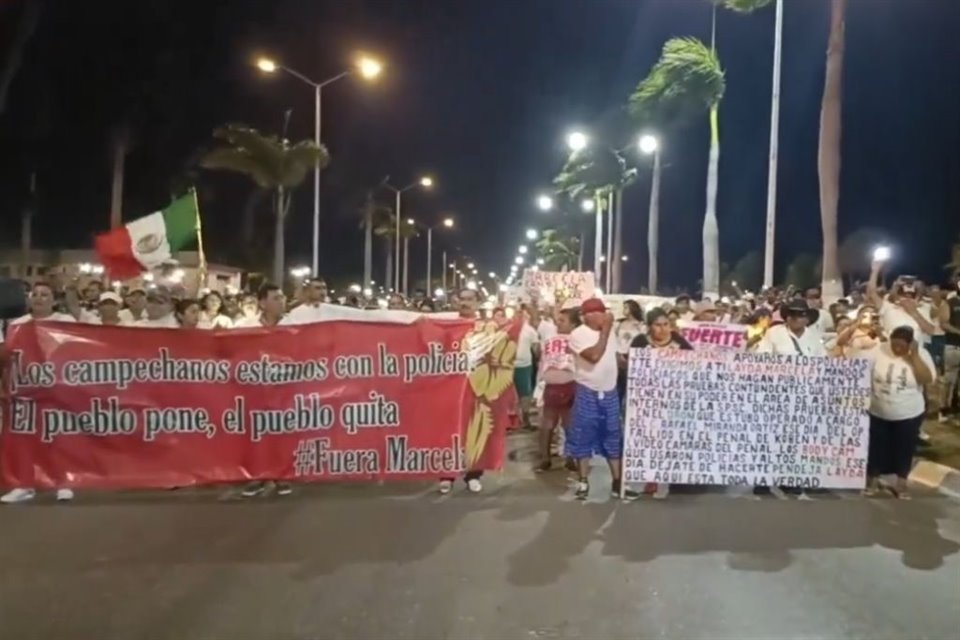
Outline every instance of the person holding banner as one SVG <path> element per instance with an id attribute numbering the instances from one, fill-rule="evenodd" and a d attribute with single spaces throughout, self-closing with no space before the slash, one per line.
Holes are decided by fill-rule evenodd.
<path id="1" fill-rule="evenodd" d="M 37 282 L 32 287 L 29 298 L 30 313 L 8 322 L 8 328 L 17 325 L 33 322 L 51 321 L 58 322 L 73 323 L 77 321 L 73 315 L 56 312 L 54 306 L 55 298 L 52 286 L 45 282 Z M 0 497 L 0 503 L 11 504 L 26 502 L 35 498 L 36 492 L 34 488 L 28 487 L 16 487 Z M 74 492 L 68 488 L 59 488 L 56 492 L 56 501 L 71 501 L 74 497 Z M 0 335 L 0 347 L 4 340 Z M 4 392 L 8 389 L 4 386 Z"/>
<path id="2" fill-rule="evenodd" d="M 542 400 L 543 404 L 539 433 L 539 445 L 541 461 L 534 471 L 541 472 L 550 470 L 552 466 L 551 445 L 553 434 L 559 423 L 566 430 L 570 424 L 570 412 L 573 406 L 575 391 L 575 364 L 569 349 L 570 333 L 580 324 L 579 313 L 575 308 L 558 312 L 556 324 L 557 334 L 547 340 L 542 344 L 539 377 L 543 384 Z"/>
<path id="3" fill-rule="evenodd" d="M 183 299 L 177 301 L 175 305 L 175 314 L 181 329 L 196 329 L 201 328 L 202 312 L 200 308 L 200 303 L 194 299 Z"/>
<path id="4" fill-rule="evenodd" d="M 617 348 L 615 340 L 610 340 L 614 320 L 600 298 L 591 298 L 584 301 L 580 308 L 583 324 L 571 332 L 569 348 L 575 359 L 575 377 L 576 387 L 570 427 L 567 433 L 566 454 L 577 461 L 579 475 L 575 493 L 577 499 L 584 500 L 588 497 L 590 461 L 595 452 L 606 457 L 613 480 L 610 494 L 617 498 L 621 493 L 621 464 L 623 441 L 620 413 L 620 404 L 617 392 Z M 623 498 L 632 500 L 640 497 L 635 491 L 626 491 Z"/>
<path id="5" fill-rule="evenodd" d="M 870 431 L 866 495 L 875 495 L 880 488 L 879 479 L 881 475 L 894 474 L 898 477 L 896 485 L 889 488 L 896 498 L 909 499 L 908 477 L 912 467 L 913 454 L 925 413 L 925 401 L 924 388 L 936 379 L 936 370 L 931 354 L 919 345 L 913 327 L 903 326 L 893 330 L 889 341 L 878 345 L 865 356 L 872 360 L 872 393 L 870 407 Z"/>
<path id="6" fill-rule="evenodd" d="M 285 302 L 285 297 L 280 287 L 269 283 L 265 283 L 257 290 L 257 302 L 259 313 L 253 316 L 245 315 L 234 324 L 234 328 L 254 328 L 278 326 L 284 320 Z"/>
<path id="7" fill-rule="evenodd" d="M 678 332 L 673 329 L 665 311 L 660 308 L 653 308 L 647 315 L 647 334 L 641 334 L 635 337 L 629 346 L 633 348 L 640 348 L 693 350 L 693 346 Z M 665 499 L 669 494 L 670 485 L 666 483 L 651 483 L 643 489 L 645 494 L 652 491 L 654 499 Z"/>
<path id="8" fill-rule="evenodd" d="M 176 318 L 169 293 L 166 289 L 158 288 L 149 292 L 146 298 L 146 317 L 136 322 L 134 326 L 145 328 L 179 328 L 179 323 Z"/>

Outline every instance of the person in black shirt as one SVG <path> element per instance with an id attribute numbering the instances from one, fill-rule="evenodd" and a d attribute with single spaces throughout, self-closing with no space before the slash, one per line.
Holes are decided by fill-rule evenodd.
<path id="1" fill-rule="evenodd" d="M 647 333 L 636 336 L 631 343 L 631 348 L 670 348 L 686 350 L 694 349 L 690 344 L 679 332 L 674 330 L 667 313 L 663 309 L 658 307 L 651 310 L 647 315 Z"/>

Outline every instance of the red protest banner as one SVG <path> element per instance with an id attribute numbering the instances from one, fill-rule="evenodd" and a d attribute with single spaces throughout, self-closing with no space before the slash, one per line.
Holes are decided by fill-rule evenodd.
<path id="1" fill-rule="evenodd" d="M 423 319 L 410 324 L 329 322 L 283 328 L 222 331 L 181 331 L 29 322 L 12 328 L 6 344 L 11 366 L 6 374 L 10 395 L 0 439 L 0 471 L 7 486 L 133 488 L 164 487 L 264 479 L 309 481 L 433 478 L 472 469 L 496 469 L 502 464 L 504 431 L 511 407 L 502 380 L 511 380 L 517 326 L 501 329 L 463 320 L 435 321 Z"/>

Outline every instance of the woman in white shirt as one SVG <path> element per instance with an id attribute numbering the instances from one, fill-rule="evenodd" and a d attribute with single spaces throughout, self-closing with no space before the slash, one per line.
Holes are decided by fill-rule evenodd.
<path id="1" fill-rule="evenodd" d="M 554 430 L 560 424 L 565 429 L 569 426 L 570 416 L 575 394 L 575 367 L 573 356 L 569 350 L 569 334 L 580 324 L 578 312 L 575 308 L 558 312 L 556 324 L 557 334 L 542 343 L 540 365 L 538 377 L 544 384 L 542 398 L 543 405 L 539 433 L 539 441 L 541 460 L 535 471 L 541 472 L 550 470 L 552 457 L 550 449 Z"/>
<path id="2" fill-rule="evenodd" d="M 921 348 L 911 327 L 903 326 L 893 330 L 888 341 L 881 344 L 863 356 L 872 360 L 872 394 L 870 408 L 870 431 L 866 495 L 874 495 L 879 488 L 879 476 L 894 473 L 897 477 L 896 487 L 889 487 L 896 497 L 907 499 L 907 479 L 911 470 L 913 454 L 925 412 L 924 386 L 934 381 L 936 371 L 932 358 L 926 349 Z"/>
<path id="3" fill-rule="evenodd" d="M 616 323 L 615 333 L 617 348 L 618 372 L 617 388 L 620 401 L 625 403 L 626 393 L 626 372 L 630 346 L 635 337 L 645 332 L 645 325 L 643 319 L 643 308 L 634 300 L 626 300 L 623 305 L 623 317 Z"/>
<path id="4" fill-rule="evenodd" d="M 231 319 L 223 313 L 223 300 L 220 294 L 215 291 L 211 291 L 204 296 L 201 302 L 202 310 L 200 311 L 199 328 L 206 329 L 210 329 L 231 328 L 233 324 Z"/>

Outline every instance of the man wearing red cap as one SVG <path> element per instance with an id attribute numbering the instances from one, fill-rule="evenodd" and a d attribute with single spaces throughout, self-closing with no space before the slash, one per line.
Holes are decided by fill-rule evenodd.
<path id="1" fill-rule="evenodd" d="M 570 428 L 567 434 L 566 455 L 577 460 L 579 476 L 575 496 L 582 500 L 587 498 L 589 491 L 588 481 L 590 461 L 594 453 L 599 453 L 607 459 L 613 479 L 611 494 L 619 497 L 621 478 L 621 458 L 623 441 L 620 417 L 620 405 L 617 389 L 617 342 L 610 340 L 613 317 L 599 298 L 590 298 L 581 304 L 582 324 L 570 333 L 569 348 L 575 357 L 576 370 L 575 375 L 576 389 Z M 638 497 L 637 492 L 627 491 L 625 496 L 631 499 Z"/>

